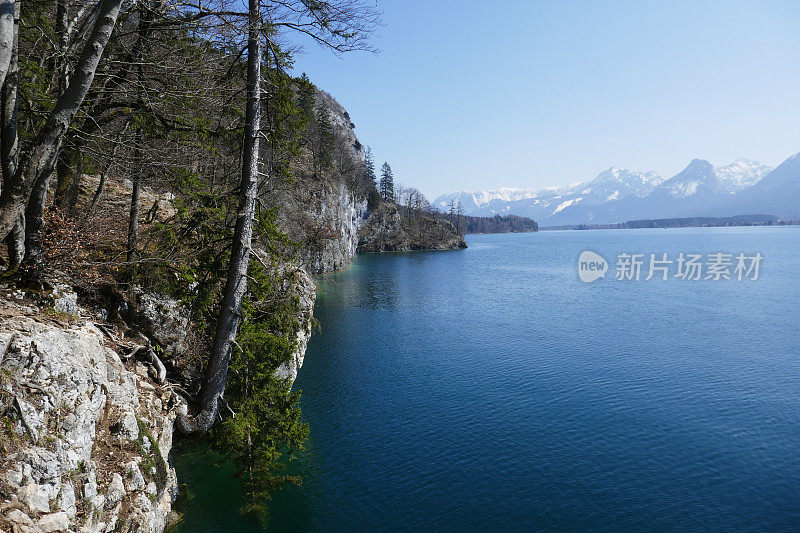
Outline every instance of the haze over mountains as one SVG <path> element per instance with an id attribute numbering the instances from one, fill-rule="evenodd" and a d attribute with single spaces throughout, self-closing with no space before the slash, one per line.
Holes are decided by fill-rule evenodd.
<path id="1" fill-rule="evenodd" d="M 534 218 L 543 226 L 614 223 L 642 219 L 706 216 L 730 216 L 746 214 L 763 214 L 786 218 L 800 218 L 800 153 L 791 157 L 774 169 L 743 157 L 728 165 L 716 168 L 706 160 L 696 159 L 675 176 L 667 177 L 656 173 L 610 168 L 589 181 L 562 187 L 526 188 L 504 188 L 483 191 L 450 193 L 436 198 L 433 203 L 439 210 L 447 212 L 452 202 L 461 202 L 465 215 L 486 216 L 512 214 Z"/>

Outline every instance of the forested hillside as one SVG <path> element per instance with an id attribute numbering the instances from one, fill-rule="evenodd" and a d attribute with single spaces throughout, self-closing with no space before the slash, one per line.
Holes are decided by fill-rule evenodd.
<path id="1" fill-rule="evenodd" d="M 291 389 L 311 331 L 314 285 L 308 275 L 344 268 L 352 258 L 371 211 L 396 209 L 393 189 L 380 196 L 373 162 L 354 133 L 349 113 L 305 75 L 292 76 L 293 50 L 300 35 L 336 53 L 373 50 L 369 39 L 380 18 L 370 3 L 357 0 L 295 1 L 37 0 L 1 0 L 0 5 L 0 161 L 3 175 L 0 184 L 0 276 L 0 365 L 8 379 L 0 396 L 0 414 L 10 432 L 0 439 L 3 455 L 0 471 L 64 469 L 50 477 L 2 476 L 3 494 L 28 494 L 14 523 L 0 518 L 2 529 L 43 520 L 77 529 L 82 526 L 163 529 L 177 485 L 168 465 L 161 467 L 152 492 L 148 483 L 117 489 L 123 463 L 105 460 L 108 453 L 148 462 L 152 448 L 143 434 L 157 435 L 154 463 L 163 465 L 172 443 L 172 423 L 186 435 L 198 435 L 235 465 L 248 498 L 244 512 L 266 517 L 266 500 L 281 484 L 297 481 L 277 467 L 301 447 L 308 429 L 300 420 L 299 393 Z M 3 355 L 27 353 L 45 331 L 36 323 L 56 319 L 52 334 L 95 346 L 104 334 L 113 350 L 66 362 L 81 366 L 102 357 L 141 392 L 155 390 L 158 402 L 144 403 L 134 387 L 111 414 L 84 417 L 79 440 L 91 443 L 77 452 L 60 415 L 54 419 L 44 398 L 65 392 L 54 382 L 24 382 L 42 361 L 58 361 L 63 344 L 34 360 Z M 68 492 L 82 503 L 60 497 L 54 517 L 34 502 Z M 72 456 L 54 464 L 44 461 L 50 447 Z M 460 239 L 453 227 L 444 225 L 438 237 Z M 142 437 L 136 447 L 116 434 Z M 112 387 L 97 376 L 96 387 Z"/>

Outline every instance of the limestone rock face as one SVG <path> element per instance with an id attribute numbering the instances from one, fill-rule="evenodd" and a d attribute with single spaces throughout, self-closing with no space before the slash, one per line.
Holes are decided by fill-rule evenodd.
<path id="1" fill-rule="evenodd" d="M 187 310 L 183 308 L 177 300 L 137 289 L 136 294 L 136 307 L 138 322 L 143 328 L 164 350 L 169 355 L 176 355 L 183 354 L 187 348 L 186 336 L 189 324 L 189 318 Z"/>
<path id="2" fill-rule="evenodd" d="M 358 140 L 349 113 L 331 95 L 323 91 L 317 91 L 315 95 L 315 106 L 324 106 L 328 112 L 334 140 L 334 156 L 337 162 L 336 167 L 342 172 L 327 172 L 322 176 L 317 175 L 313 168 L 313 156 L 310 152 L 303 156 L 294 183 L 288 186 L 276 187 L 264 193 L 267 205 L 279 205 L 278 226 L 295 242 L 302 243 L 299 256 L 304 268 L 309 274 L 318 274 L 346 269 L 355 255 L 358 242 L 358 231 L 368 216 L 366 193 L 363 188 L 353 184 L 352 179 L 363 167 L 365 156 L 365 148 Z"/>
<path id="3" fill-rule="evenodd" d="M 370 213 L 368 220 L 360 229 L 358 234 L 359 238 L 357 252 L 362 253 L 419 250 L 453 250 L 467 248 L 466 243 L 451 223 L 445 220 L 435 219 L 421 213 L 412 213 L 402 216 L 397 206 L 393 204 L 382 203 Z"/>
<path id="4" fill-rule="evenodd" d="M 332 181 L 314 182 L 289 194 L 278 194 L 272 201 L 279 202 L 282 208 L 279 212 L 279 225 L 293 240 L 304 243 L 300 251 L 300 259 L 305 269 L 312 274 L 318 274 L 346 269 L 355 255 L 358 243 L 358 231 L 365 222 L 368 214 L 366 199 L 360 199 L 353 195 L 346 184 Z"/>
<path id="5" fill-rule="evenodd" d="M 401 217 L 396 206 L 389 204 L 382 204 L 370 214 L 367 222 L 359 232 L 358 251 L 363 252 L 402 251 L 410 250 L 410 239 L 403 229 Z"/>
<path id="6" fill-rule="evenodd" d="M 145 531 L 163 531 L 177 488 L 177 479 L 166 458 L 172 446 L 173 423 L 182 399 L 167 386 L 161 386 L 129 369 L 112 346 L 123 344 L 123 339 L 111 338 L 88 320 L 74 315 L 66 321 L 62 316 L 52 317 L 41 310 L 17 304 L 0 294 L 0 412 L 5 411 L 4 420 L 10 424 L 13 435 L 0 439 L 0 495 L 0 530 L 39 531 L 110 531 L 118 529 Z M 147 472 L 140 467 L 144 464 L 156 466 Z M 76 315 L 87 316 L 80 308 L 73 308 Z"/>
<path id="7" fill-rule="evenodd" d="M 297 298 L 299 310 L 298 317 L 300 324 L 297 333 L 295 350 L 289 362 L 279 367 L 275 374 L 282 379 L 288 378 L 292 383 L 296 379 L 298 371 L 302 365 L 308 342 L 311 336 L 313 311 L 316 295 L 315 291 L 316 287 L 313 281 L 304 269 L 286 266 L 281 269 L 281 276 L 283 280 L 284 290 L 290 291 L 293 296 Z"/>

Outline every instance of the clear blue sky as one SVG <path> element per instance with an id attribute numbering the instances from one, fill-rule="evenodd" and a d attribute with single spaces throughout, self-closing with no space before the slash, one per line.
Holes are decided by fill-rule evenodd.
<path id="1" fill-rule="evenodd" d="M 314 82 L 337 98 L 349 110 L 361 142 L 373 147 L 378 168 L 385 159 L 392 165 L 396 181 L 418 187 L 431 198 L 445 192 L 512 186 L 538 186 L 570 183 L 590 177 L 611 166 L 675 174 L 696 156 L 721 165 L 743 156 L 774 166 L 800 149 L 800 1 L 563 1 L 393 0 L 378 2 L 386 24 L 373 39 L 380 54 L 350 53 L 339 58 L 311 43 L 296 59 L 296 72 L 306 71 Z"/>

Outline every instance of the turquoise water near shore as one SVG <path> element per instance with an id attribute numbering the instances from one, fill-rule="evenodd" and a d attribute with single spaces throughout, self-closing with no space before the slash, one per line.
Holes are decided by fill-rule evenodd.
<path id="1" fill-rule="evenodd" d="M 560 232 L 468 236 L 468 250 L 358 256 L 350 270 L 321 277 L 315 315 L 322 327 L 313 337 L 295 387 L 303 390 L 303 413 L 311 428 L 310 440 L 293 469 L 304 477 L 304 486 L 285 489 L 273 501 L 270 531 L 465 531 L 594 530 L 795 531 L 800 529 L 800 280 L 800 227 L 753 227 Z M 260 526 L 236 514 L 242 495 L 229 470 L 213 468 L 203 450 L 180 446 L 174 457 L 180 479 L 194 493 L 180 531 L 260 531 Z M 614 259 L 623 252 L 651 254 L 760 252 L 764 258 L 757 281 L 613 280 Z M 577 279 L 577 257 L 588 248 L 611 262 L 607 278 L 588 284 Z"/>

